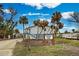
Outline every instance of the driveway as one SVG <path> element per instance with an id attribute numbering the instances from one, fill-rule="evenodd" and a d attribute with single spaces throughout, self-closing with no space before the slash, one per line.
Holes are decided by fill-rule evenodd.
<path id="1" fill-rule="evenodd" d="M 21 42 L 23 40 L 21 39 L 12 39 L 10 40 L 0 41 L 0 56 L 11 56 L 12 54 L 12 52 L 16 44 L 16 42 Z"/>

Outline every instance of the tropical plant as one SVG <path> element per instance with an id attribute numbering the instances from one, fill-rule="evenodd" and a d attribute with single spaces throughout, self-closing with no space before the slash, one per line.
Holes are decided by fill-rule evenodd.
<path id="1" fill-rule="evenodd" d="M 53 40 L 53 44 L 55 44 L 55 40 L 56 34 L 59 29 L 63 28 L 63 25 L 60 21 L 60 20 L 62 16 L 60 12 L 57 12 L 53 13 L 53 14 L 51 18 L 51 23 L 52 23 L 51 27 L 52 31 L 52 35 L 53 39 L 51 40 Z"/>
<path id="2" fill-rule="evenodd" d="M 34 24 L 37 26 L 42 28 L 43 31 L 44 29 L 44 40 L 45 38 L 45 31 L 46 31 L 45 27 L 48 26 L 48 21 L 44 20 L 37 20 L 33 22 L 35 23 Z"/>
<path id="3" fill-rule="evenodd" d="M 40 20 L 38 24 L 39 28 L 40 26 L 44 32 L 44 41 L 45 39 L 45 34 L 46 28 L 44 27 L 48 26 L 48 21 L 44 20 L 42 21 Z"/>
<path id="4" fill-rule="evenodd" d="M 19 22 L 21 24 L 23 24 L 23 40 L 24 40 L 24 31 L 25 27 L 24 29 L 25 26 L 24 25 L 27 24 L 28 24 L 28 18 L 25 16 L 21 16 Z"/>

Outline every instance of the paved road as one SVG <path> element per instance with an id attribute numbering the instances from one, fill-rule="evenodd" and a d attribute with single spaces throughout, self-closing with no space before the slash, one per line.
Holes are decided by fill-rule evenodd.
<path id="1" fill-rule="evenodd" d="M 12 54 L 12 52 L 16 44 L 16 42 L 21 42 L 23 40 L 21 39 L 12 39 L 10 40 L 0 41 L 0 56 L 11 56 Z"/>

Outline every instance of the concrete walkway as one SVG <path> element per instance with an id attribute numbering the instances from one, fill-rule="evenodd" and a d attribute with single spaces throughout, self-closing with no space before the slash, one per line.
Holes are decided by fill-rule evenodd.
<path id="1" fill-rule="evenodd" d="M 10 40 L 0 41 L 0 56 L 11 56 L 12 54 L 13 49 L 15 48 L 16 42 L 21 42 L 23 40 L 21 39 L 12 39 Z"/>

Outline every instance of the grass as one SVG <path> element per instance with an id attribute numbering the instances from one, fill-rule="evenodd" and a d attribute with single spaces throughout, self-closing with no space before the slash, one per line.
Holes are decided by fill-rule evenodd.
<path id="1" fill-rule="evenodd" d="M 75 50 L 71 48 L 72 49 L 66 49 L 68 48 L 72 46 L 74 47 L 72 48 L 79 47 L 79 41 L 73 40 L 64 39 L 60 38 L 56 38 L 56 44 L 52 46 L 31 46 L 31 52 L 30 50 L 29 52 L 27 47 L 23 47 L 25 46 L 21 43 L 17 43 L 15 48 L 13 52 L 13 55 L 20 56 L 70 56 L 77 55 L 75 56 L 79 55 L 79 52 L 78 54 L 79 49 L 78 51 L 75 52 L 74 53 Z M 66 44 L 67 45 L 69 46 L 67 47 L 68 46 L 63 46 L 62 43 Z"/>
<path id="2" fill-rule="evenodd" d="M 17 44 L 15 49 L 13 53 L 13 55 L 20 56 L 27 56 L 25 55 L 30 56 L 42 56 L 47 55 L 45 56 L 51 55 L 49 56 L 53 55 L 57 55 L 62 54 L 60 55 L 65 55 L 65 52 L 64 54 L 62 48 L 63 50 L 63 47 L 59 45 L 51 46 L 33 46 L 31 47 L 31 51 L 28 51 L 28 48 L 23 46 L 24 45 L 19 44 L 21 45 Z M 64 50 L 66 53 L 67 51 Z M 70 52 L 69 51 L 69 53 L 70 53 Z"/>
<path id="3" fill-rule="evenodd" d="M 56 38 L 56 43 L 60 43 L 61 44 L 62 43 L 67 44 L 73 46 L 79 47 L 79 40 L 73 40 L 62 38 Z"/>

